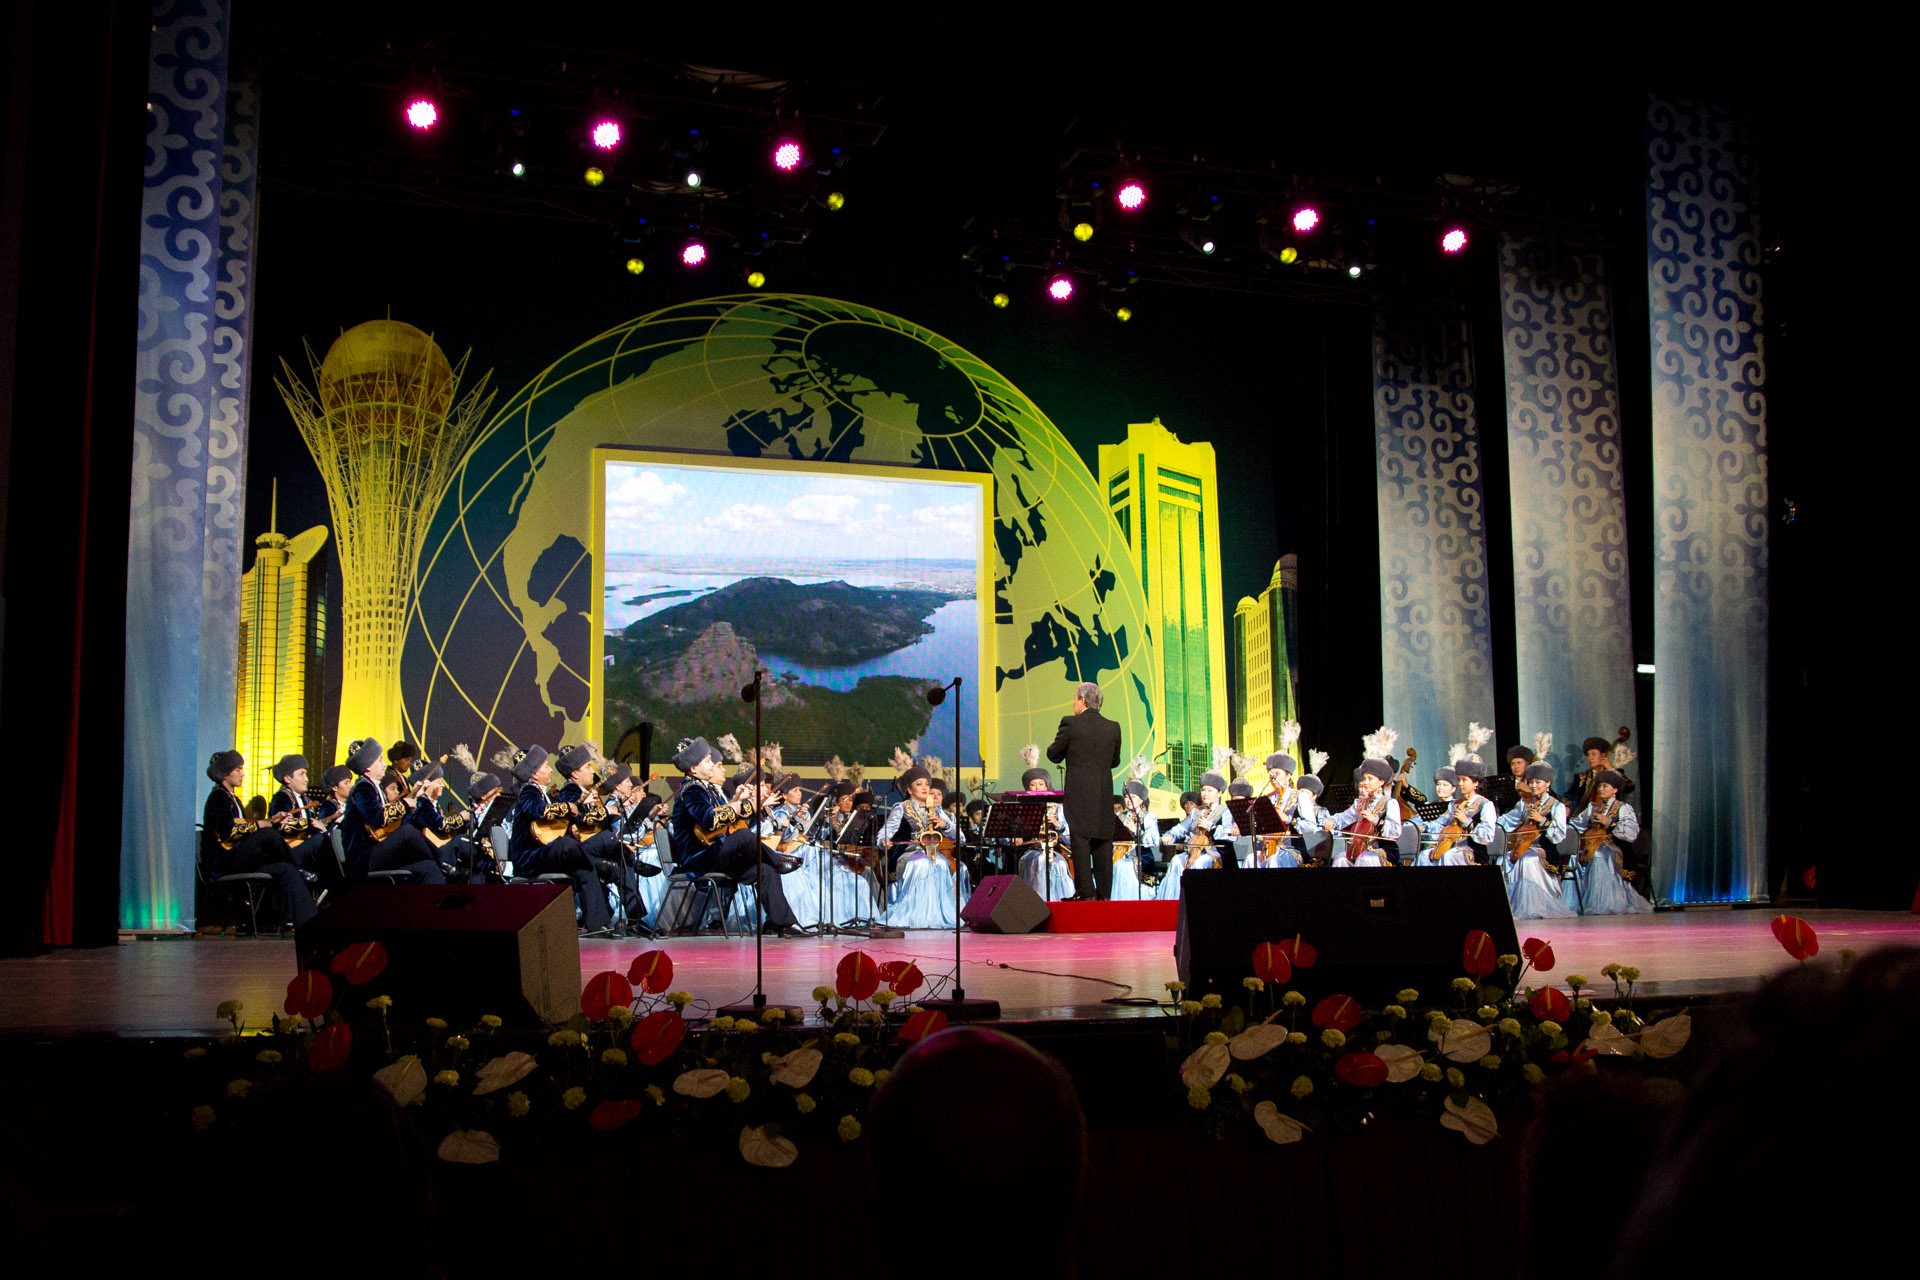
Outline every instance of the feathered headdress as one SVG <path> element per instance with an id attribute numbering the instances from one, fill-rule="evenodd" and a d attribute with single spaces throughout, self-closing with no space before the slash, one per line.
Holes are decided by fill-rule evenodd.
<path id="1" fill-rule="evenodd" d="M 448 752 L 448 757 L 461 765 L 471 773 L 477 771 L 477 766 L 470 749 L 464 742 L 456 745 Z"/>
<path id="2" fill-rule="evenodd" d="M 1609 765 L 1616 770 L 1622 769 L 1629 763 L 1637 758 L 1637 754 L 1624 743 L 1619 743 L 1612 750 L 1609 757 Z"/>
<path id="3" fill-rule="evenodd" d="M 939 777 L 943 771 L 943 762 L 939 757 L 929 754 L 919 758 L 918 762 L 920 766 L 928 772 L 930 776 Z"/>
<path id="4" fill-rule="evenodd" d="M 1363 736 L 1362 742 L 1364 757 L 1384 760 L 1390 755 L 1399 735 L 1398 731 L 1383 725 L 1371 734 Z"/>
<path id="5" fill-rule="evenodd" d="M 1235 753 L 1232 758 L 1236 774 L 1243 777 L 1264 773 L 1264 762 L 1253 758 Z"/>
<path id="6" fill-rule="evenodd" d="M 1466 752 L 1475 760 L 1484 763 L 1478 753 L 1482 747 L 1493 739 L 1494 731 L 1475 722 L 1470 722 L 1466 744 Z"/>
<path id="7" fill-rule="evenodd" d="M 857 789 L 862 787 L 864 775 L 864 765 L 857 761 L 847 769 L 846 775 L 847 780 L 851 781 Z"/>
<path id="8" fill-rule="evenodd" d="M 1020 748 L 1020 757 L 1028 769 L 1040 767 L 1039 763 L 1041 755 L 1041 749 L 1037 743 L 1030 743 Z"/>
<path id="9" fill-rule="evenodd" d="M 839 756 L 836 754 L 829 758 L 824 767 L 825 772 L 830 781 L 837 783 L 845 778 L 847 774 L 847 767 Z"/>
<path id="10" fill-rule="evenodd" d="M 1330 757 L 1327 752 L 1317 749 L 1312 749 L 1307 752 L 1310 773 L 1318 777 Z"/>
<path id="11" fill-rule="evenodd" d="M 889 763 L 896 773 L 906 771 L 914 766 L 914 761 L 912 756 L 907 750 L 897 747 L 892 750 Z"/>
<path id="12" fill-rule="evenodd" d="M 508 748 L 502 748 L 493 753 L 489 758 L 489 763 L 498 768 L 510 771 L 514 763 L 514 752 Z"/>
<path id="13" fill-rule="evenodd" d="M 1553 733 L 1535 733 L 1533 740 L 1536 759 L 1542 762 L 1546 762 L 1553 742 Z"/>
<path id="14" fill-rule="evenodd" d="M 1128 766 L 1129 772 L 1134 779 L 1144 783 L 1151 771 L 1152 762 L 1144 751 L 1137 754 Z"/>
<path id="15" fill-rule="evenodd" d="M 1445 764 L 1450 766 L 1453 762 L 1467 758 L 1467 748 L 1464 742 L 1450 744 Z"/>
<path id="16" fill-rule="evenodd" d="M 1212 766 L 1214 771 L 1224 775 L 1228 774 L 1236 753 L 1230 745 L 1215 745 L 1212 749 Z"/>
<path id="17" fill-rule="evenodd" d="M 772 773 L 779 773 L 783 767 L 783 746 L 777 742 L 764 743 L 761 750 L 761 759 L 764 768 Z"/>
<path id="18" fill-rule="evenodd" d="M 1292 755 L 1301 735 L 1301 726 L 1299 722 L 1294 720 L 1287 720 L 1282 722 L 1279 732 L 1279 750 Z"/>
<path id="19" fill-rule="evenodd" d="M 734 764 L 743 764 L 745 760 L 744 752 L 736 736 L 731 734 L 727 734 L 719 737 L 715 743 L 728 761 Z"/>

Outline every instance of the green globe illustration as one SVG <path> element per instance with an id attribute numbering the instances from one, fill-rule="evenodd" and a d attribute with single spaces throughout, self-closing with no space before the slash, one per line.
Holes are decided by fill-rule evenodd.
<path id="1" fill-rule="evenodd" d="M 972 353 L 904 319 L 852 303 L 798 294 L 710 298 L 663 309 L 607 331 L 566 353 L 514 395 L 479 434 L 432 522 L 419 569 L 400 673 L 408 731 L 435 753 L 464 742 L 481 762 L 520 745 L 594 740 L 610 751 L 630 728 L 592 704 L 593 598 L 602 588 L 593 558 L 594 448 L 625 447 L 660 452 L 849 464 L 991 473 L 992 686 L 981 704 L 998 724 L 996 758 L 981 761 L 978 743 L 967 743 L 965 768 L 984 764 L 987 779 L 1018 778 L 1023 743 L 1050 743 L 1080 679 L 1103 686 L 1106 713 L 1121 724 L 1128 752 L 1152 749 L 1158 678 L 1143 595 L 1125 540 L 1092 476 L 1054 424 L 1018 389 Z M 660 551 L 673 551 L 674 512 L 667 512 Z M 669 724 L 666 734 L 711 733 L 710 726 Z M 884 760 L 867 758 L 869 771 L 884 776 Z M 982 696 L 968 671 L 966 698 Z"/>

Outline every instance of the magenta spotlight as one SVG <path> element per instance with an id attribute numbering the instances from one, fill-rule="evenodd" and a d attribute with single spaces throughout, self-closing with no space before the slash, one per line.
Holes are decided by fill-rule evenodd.
<path id="1" fill-rule="evenodd" d="M 1052 277 L 1047 283 L 1047 292 L 1054 301 L 1064 302 L 1070 299 L 1074 291 L 1074 285 L 1070 276 L 1063 274 Z"/>
<path id="2" fill-rule="evenodd" d="M 1448 254 L 1456 254 L 1462 252 L 1468 243 L 1468 235 L 1463 228 L 1457 226 L 1446 229 L 1440 240 L 1440 245 L 1443 251 Z"/>
<path id="3" fill-rule="evenodd" d="M 437 123 L 438 113 L 436 105 L 432 100 L 425 98 L 418 98 L 409 103 L 405 113 L 408 124 L 415 129 L 423 131 L 429 130 Z"/>
<path id="4" fill-rule="evenodd" d="M 1304 205 L 1297 208 L 1292 215 L 1291 224 L 1295 232 L 1303 234 L 1312 232 L 1319 224 L 1321 219 L 1317 209 L 1310 205 Z"/>
<path id="5" fill-rule="evenodd" d="M 1147 195 L 1144 185 L 1138 181 L 1129 181 L 1120 186 L 1116 194 L 1117 201 L 1122 208 L 1128 211 L 1136 211 L 1144 205 Z"/>
<path id="6" fill-rule="evenodd" d="M 789 172 L 799 167 L 803 159 L 802 149 L 797 141 L 790 139 L 782 139 L 776 145 L 772 153 L 772 162 L 776 168 L 784 172 Z"/>
<path id="7" fill-rule="evenodd" d="M 593 145 L 604 150 L 612 150 L 621 140 L 621 128 L 617 121 L 610 119 L 602 119 L 594 124 L 590 134 Z"/>
<path id="8" fill-rule="evenodd" d="M 703 243 L 697 239 L 690 239 L 682 249 L 681 260 L 685 266 L 696 267 L 707 261 L 708 253 Z"/>

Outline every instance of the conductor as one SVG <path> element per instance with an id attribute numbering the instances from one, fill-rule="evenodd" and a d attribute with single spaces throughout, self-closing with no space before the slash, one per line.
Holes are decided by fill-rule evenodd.
<path id="1" fill-rule="evenodd" d="M 1076 891 L 1073 901 L 1104 900 L 1110 897 L 1113 873 L 1112 844 L 1115 820 L 1113 808 L 1113 772 L 1120 766 L 1121 734 L 1119 726 L 1099 713 L 1104 694 L 1097 684 L 1083 681 L 1076 687 L 1072 714 L 1062 718 L 1056 738 L 1047 751 L 1048 760 L 1064 765 L 1065 814 L 1073 845 Z"/>

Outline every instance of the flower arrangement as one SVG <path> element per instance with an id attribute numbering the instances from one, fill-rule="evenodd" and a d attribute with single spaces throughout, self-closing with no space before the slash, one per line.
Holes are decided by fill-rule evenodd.
<path id="1" fill-rule="evenodd" d="M 1570 974 L 1558 985 L 1522 985 L 1528 976 L 1549 973 L 1557 962 L 1549 943 L 1529 937 L 1518 955 L 1498 955 L 1488 933 L 1474 929 L 1463 943 L 1462 973 L 1436 1001 L 1406 988 L 1379 1011 L 1368 1010 L 1348 995 L 1332 994 L 1309 1006 L 1305 995 L 1285 989 L 1318 955 L 1304 939 L 1260 944 L 1253 953 L 1245 1006 L 1225 1007 L 1217 994 L 1187 1000 L 1183 983 L 1168 982 L 1179 1030 L 1169 1043 L 1184 1055 L 1178 1073 L 1189 1103 L 1216 1132 L 1248 1118 L 1274 1143 L 1296 1143 L 1307 1131 L 1360 1122 L 1382 1112 L 1424 1113 L 1478 1145 L 1499 1135 L 1501 1113 L 1524 1103 L 1536 1085 L 1555 1073 L 1597 1069 L 1596 1059 L 1668 1059 L 1683 1050 L 1691 1034 L 1691 1017 L 1682 1011 L 1645 1022 L 1632 1007 L 1638 969 L 1610 964 L 1602 971 L 1615 985 L 1608 1009 L 1580 974 Z"/>
<path id="2" fill-rule="evenodd" d="M 494 1014 L 458 1031 L 436 1016 L 402 1027 L 390 1021 L 394 1001 L 371 986 L 388 964 L 382 944 L 370 941 L 338 952 L 328 973 L 309 968 L 290 981 L 284 1006 L 263 1029 L 248 1030 L 240 1001 L 224 1001 L 216 1012 L 233 1030 L 218 1042 L 188 1049 L 184 1056 L 202 1099 L 187 1114 L 194 1130 L 244 1129 L 252 1108 L 276 1089 L 325 1072 L 363 1070 L 403 1108 L 418 1108 L 422 1130 L 439 1137 L 438 1158 L 454 1163 L 492 1163 L 519 1145 L 614 1134 L 643 1139 L 707 1134 L 733 1143 L 747 1163 L 776 1168 L 794 1164 L 803 1141 L 857 1141 L 870 1096 L 908 1045 L 945 1027 L 946 1015 L 904 1003 L 926 980 L 917 964 L 905 960 L 879 964 L 858 950 L 839 961 L 835 986 L 814 988 L 819 1020 L 809 1027 L 789 1026 L 784 1008 L 770 1007 L 749 1016 L 690 1016 L 694 995 L 671 989 L 674 965 L 664 950 L 636 955 L 626 971 L 594 974 L 581 995 L 581 1010 L 562 1028 L 525 1037 L 507 1030 Z"/>

